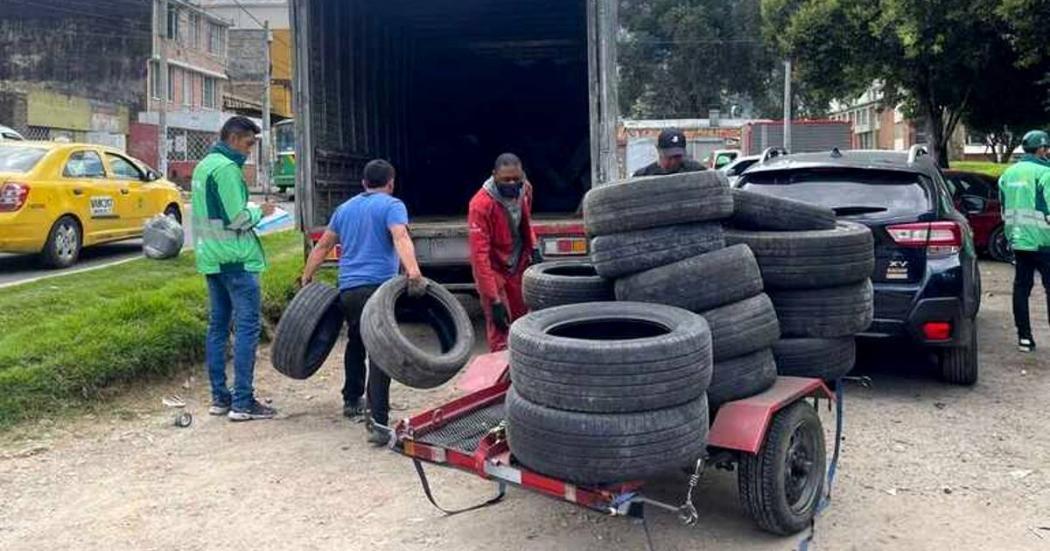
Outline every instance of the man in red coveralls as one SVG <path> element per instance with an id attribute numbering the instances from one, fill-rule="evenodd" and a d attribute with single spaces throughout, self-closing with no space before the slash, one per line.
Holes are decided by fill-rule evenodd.
<path id="1" fill-rule="evenodd" d="M 520 159 L 514 154 L 506 153 L 497 157 L 492 175 L 470 201 L 468 219 L 472 271 L 486 320 L 486 332 L 490 350 L 494 352 L 507 349 L 508 329 L 512 322 L 527 312 L 522 293 L 522 277 L 525 270 L 531 263 L 541 261 L 534 232 L 531 225 L 532 188 L 526 179 Z"/>

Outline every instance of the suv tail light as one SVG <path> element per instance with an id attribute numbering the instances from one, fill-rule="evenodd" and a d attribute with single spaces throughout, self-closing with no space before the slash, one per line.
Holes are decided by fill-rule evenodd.
<path id="1" fill-rule="evenodd" d="M 30 189 L 28 185 L 20 183 L 6 182 L 0 189 L 0 212 L 11 212 L 18 211 L 26 202 Z"/>
<path id="2" fill-rule="evenodd" d="M 949 221 L 901 224 L 887 227 L 887 231 L 896 244 L 902 247 L 917 248 L 926 248 L 928 256 L 940 257 L 952 255 L 958 253 L 962 245 L 962 229 L 957 223 Z"/>

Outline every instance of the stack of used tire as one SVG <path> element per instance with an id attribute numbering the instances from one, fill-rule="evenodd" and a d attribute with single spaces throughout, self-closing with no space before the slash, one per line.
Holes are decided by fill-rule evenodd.
<path id="1" fill-rule="evenodd" d="M 873 318 L 873 294 L 870 276 L 874 268 L 873 238 L 869 229 L 859 224 L 837 221 L 833 211 L 807 203 L 734 189 L 734 214 L 724 235 L 728 245 L 748 245 L 756 257 L 765 287 L 775 308 L 782 335 L 773 350 L 779 374 L 836 380 L 848 373 L 855 363 L 855 335 L 867 329 Z"/>
<path id="2" fill-rule="evenodd" d="M 707 395 L 710 407 L 763 392 L 775 383 L 777 373 L 771 349 L 781 335 L 771 299 L 765 295 L 758 262 L 746 245 L 727 246 L 721 223 L 734 215 L 733 197 L 721 172 L 706 171 L 630 180 L 593 189 L 584 200 L 585 223 L 592 240 L 592 260 L 598 275 L 614 280 L 617 300 L 672 305 L 703 315 L 709 325 L 713 343 L 713 374 Z"/>

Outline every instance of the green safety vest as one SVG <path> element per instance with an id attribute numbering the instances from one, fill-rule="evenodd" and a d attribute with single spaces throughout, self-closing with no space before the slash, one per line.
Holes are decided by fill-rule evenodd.
<path id="1" fill-rule="evenodd" d="M 999 179 L 999 190 L 1005 226 L 1005 234 L 1013 249 L 1021 251 L 1050 251 L 1050 163 L 1031 155 L 1026 155 L 1021 161 L 1008 168 Z"/>
<path id="2" fill-rule="evenodd" d="M 192 215 L 191 219 L 197 270 L 203 274 L 214 274 L 231 272 L 261 272 L 267 267 L 264 252 L 254 228 L 263 216 L 260 208 L 248 205 L 249 193 L 241 171 L 246 157 L 220 141 L 194 169 L 192 180 Z"/>

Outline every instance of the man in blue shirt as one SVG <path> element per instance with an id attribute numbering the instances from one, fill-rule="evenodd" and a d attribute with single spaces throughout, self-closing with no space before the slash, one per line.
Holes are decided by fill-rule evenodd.
<path id="1" fill-rule="evenodd" d="M 339 206 L 332 216 L 328 227 L 308 258 L 302 277 L 302 285 L 308 284 L 329 253 L 338 243 L 341 247 L 338 279 L 341 303 L 348 322 L 348 341 L 344 357 L 345 383 L 343 389 L 344 415 L 351 419 L 365 414 L 366 370 L 367 374 L 367 407 L 375 424 L 386 427 L 389 420 L 389 377 L 375 366 L 367 370 L 365 364 L 366 351 L 360 335 L 360 319 L 365 304 L 378 287 L 398 274 L 399 260 L 409 280 L 410 293 L 416 294 L 426 289 L 418 266 L 412 241 L 407 228 L 408 216 L 404 203 L 393 196 L 395 173 L 394 167 L 385 160 L 373 160 L 364 167 L 362 183 L 364 191 Z M 371 429 L 368 436 L 369 443 L 380 445 L 387 443 L 388 435 L 380 429 Z"/>

